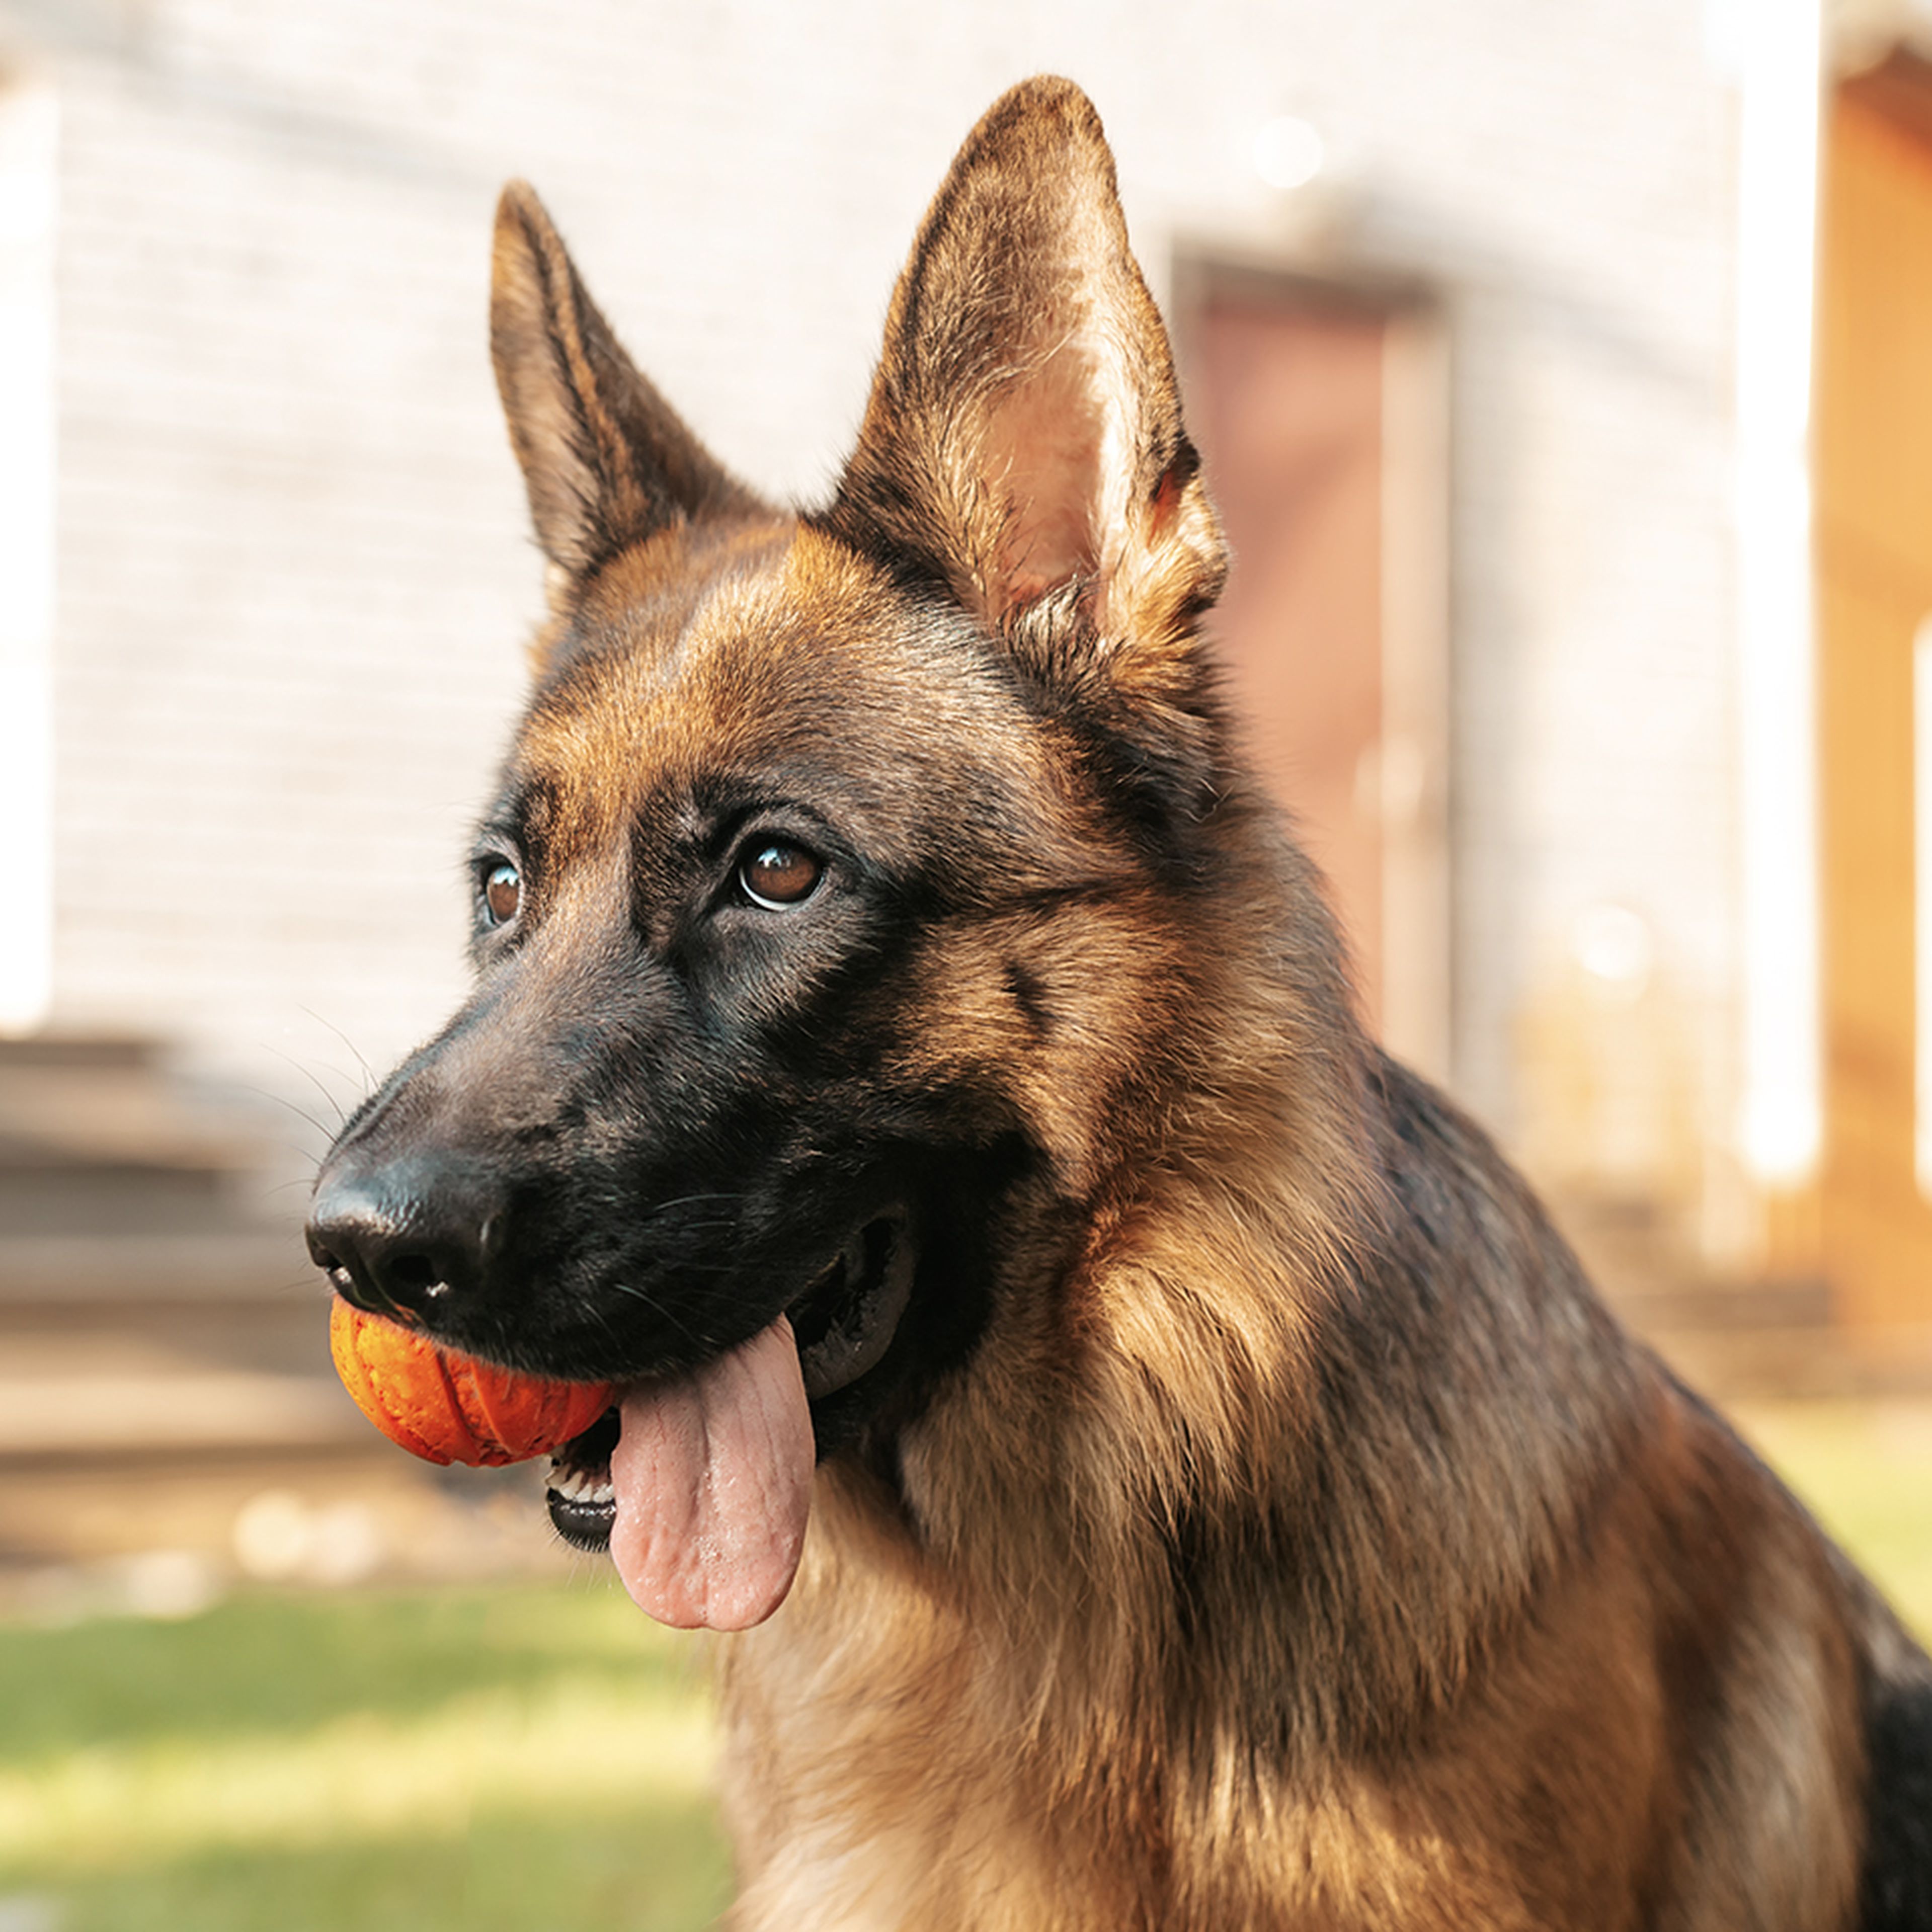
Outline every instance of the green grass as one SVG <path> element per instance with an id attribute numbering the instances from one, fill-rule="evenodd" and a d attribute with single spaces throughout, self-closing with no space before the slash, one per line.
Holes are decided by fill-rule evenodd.
<path id="1" fill-rule="evenodd" d="M 350 1838 L 321 1847 L 207 1851 L 154 1865 L 71 1876 L 38 1890 L 56 1902 L 58 1932 L 394 1932 L 462 1928 L 465 1932 L 682 1932 L 709 1924 L 723 1905 L 726 1869 L 710 1805 L 690 1803 L 578 1820 L 562 1815 L 480 1816 L 460 1838 L 432 1833 L 408 1842 Z"/>
<path id="2" fill-rule="evenodd" d="M 243 1597 L 181 1624 L 104 1620 L 60 1631 L 0 1627 L 0 1896 L 51 1900 L 62 1932 L 680 1932 L 709 1923 L 727 1896 L 728 1865 L 710 1796 L 711 1723 L 692 1648 L 649 1624 L 613 1586 L 585 1584 L 333 1598 Z"/>
<path id="3" fill-rule="evenodd" d="M 56 1932 L 686 1932 L 711 1922 L 728 1895 L 728 1862 L 709 1793 L 712 1737 L 697 1652 L 645 1620 L 608 1580 L 432 1592 L 242 1597 L 178 1624 L 107 1619 L 60 1630 L 0 1624 L 0 1925 L 25 1922 L 8 1900 L 45 1899 Z M 1759 1405 L 1741 1418 L 1747 1432 L 1923 1633 L 1932 1632 L 1932 1406 Z"/>
<path id="4" fill-rule="evenodd" d="M 1923 1642 L 1932 1642 L 1932 1402 L 1898 1401 L 1758 1403 L 1744 1406 L 1735 1419 L 1748 1438 L 1888 1598 Z"/>

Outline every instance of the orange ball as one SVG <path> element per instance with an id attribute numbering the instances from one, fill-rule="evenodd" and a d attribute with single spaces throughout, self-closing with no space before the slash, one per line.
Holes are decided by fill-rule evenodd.
<path id="1" fill-rule="evenodd" d="M 591 1426 L 612 1405 L 612 1385 L 557 1381 L 518 1374 L 446 1350 L 393 1322 L 370 1316 L 338 1296 L 331 1313 L 331 1350 L 341 1381 L 363 1412 L 390 1438 L 425 1460 L 496 1467 L 553 1452 Z"/>

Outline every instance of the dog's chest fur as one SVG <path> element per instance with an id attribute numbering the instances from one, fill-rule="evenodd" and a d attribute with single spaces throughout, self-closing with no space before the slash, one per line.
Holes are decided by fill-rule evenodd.
<path id="1" fill-rule="evenodd" d="M 1804 1639 L 1772 1626 L 1747 1633 L 1720 1701 L 1737 1706 L 1740 1726 L 1808 1744 L 1733 1766 L 1718 1800 L 1732 1820 L 1666 1767 L 1682 1744 L 1652 1678 L 1658 1634 L 1642 1581 L 1636 1509 L 1613 1508 L 1601 1525 L 1602 1564 L 1583 1565 L 1544 1607 L 1547 1624 L 1466 1708 L 1395 1758 L 1338 1757 L 1304 1769 L 1258 1761 L 1244 1738 L 1176 1736 L 1174 1685 L 1151 1676 L 1125 1699 L 1030 1627 L 1012 1640 L 994 1619 L 966 1614 L 890 1531 L 836 1490 L 820 1502 L 799 1586 L 770 1626 L 729 1644 L 722 1670 L 723 1786 L 740 1880 L 728 1932 L 788 1932 L 802 1925 L 874 1932 L 1222 1932 L 1232 1927 L 1312 1932 L 1622 1931 L 1839 1923 L 1858 1849 L 1836 1794 L 1852 1742 L 1843 1718 L 1850 1672 L 1842 1654 L 1821 1675 Z M 1687 1841 L 1659 1833 L 1658 1792 Z M 1561 1834 L 1562 1857 L 1538 1853 L 1545 1834 Z M 1587 1682 L 1574 1667 L 1580 1645 L 1591 1653 Z"/>

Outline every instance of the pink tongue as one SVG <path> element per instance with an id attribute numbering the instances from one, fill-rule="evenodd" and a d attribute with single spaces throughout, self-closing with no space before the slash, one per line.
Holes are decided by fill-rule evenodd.
<path id="1" fill-rule="evenodd" d="M 680 1628 L 747 1629 L 770 1616 L 790 1588 L 802 1545 L 814 1460 L 814 1438 L 790 1324 L 782 1316 L 764 1331 L 694 1376 L 667 1386 L 638 1388 L 621 1401 L 621 1436 L 610 1460 L 616 1510 L 609 1546 L 618 1572 L 633 1600 L 656 1620 Z"/>

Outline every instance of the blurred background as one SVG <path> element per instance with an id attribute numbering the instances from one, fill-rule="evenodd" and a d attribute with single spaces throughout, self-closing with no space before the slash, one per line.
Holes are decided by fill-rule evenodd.
<path id="1" fill-rule="evenodd" d="M 1238 554 L 1218 628 L 1256 758 L 1335 880 L 1368 1010 L 1391 1045 L 1471 1106 L 1535 1178 L 1630 1321 L 1718 1394 L 1919 1623 L 1932 1625 L 1932 3 L 1913 1 L 1630 0 L 1034 0 L 906 8 L 871 0 L 0 0 L 0 1932 L 142 1927 L 694 1925 L 722 1896 L 701 1699 L 684 1656 L 554 1549 L 526 1477 L 431 1476 L 376 1439 L 334 1385 L 322 1297 L 295 1232 L 314 1160 L 372 1077 L 441 1021 L 460 990 L 466 834 L 518 704 L 541 575 L 494 394 L 484 329 L 490 211 L 506 176 L 535 182 L 632 352 L 733 468 L 778 495 L 824 495 L 855 428 L 893 274 L 958 140 L 1005 86 L 1040 69 L 1079 80 L 1106 119 L 1137 249 L 1176 333 L 1192 423 Z"/>

